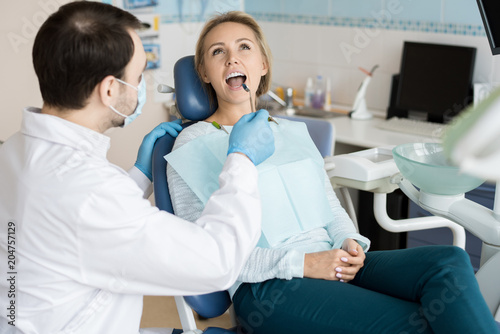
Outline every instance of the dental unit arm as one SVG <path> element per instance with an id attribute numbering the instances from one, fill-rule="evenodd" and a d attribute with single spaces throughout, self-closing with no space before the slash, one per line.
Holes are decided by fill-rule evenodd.
<path id="1" fill-rule="evenodd" d="M 388 216 L 386 207 L 387 199 L 387 194 L 392 192 L 398 188 L 401 181 L 403 179 L 392 157 L 392 147 L 380 147 L 342 155 L 334 156 L 325 158 L 325 166 L 328 175 L 334 188 L 345 189 L 345 187 L 360 190 L 369 191 L 374 193 L 374 214 L 376 219 L 380 226 L 386 230 L 394 233 L 429 229 L 443 227 L 447 227 L 452 231 L 453 237 L 453 244 L 461 248 L 465 249 L 465 231 L 463 227 L 445 218 L 434 216 L 402 219 L 394 220 Z M 347 192 L 341 191 L 345 201 L 350 206 L 350 198 Z"/>
<path id="2" fill-rule="evenodd" d="M 500 224 L 500 134 L 498 127 L 500 120 L 500 89 L 496 89 L 485 99 L 472 108 L 467 109 L 460 114 L 457 119 L 444 135 L 443 142 L 444 151 L 448 158 L 464 172 L 496 182 L 496 187 L 493 211 L 483 209 L 475 211 L 470 210 L 466 213 L 473 214 L 480 211 L 483 217 L 468 217 L 462 212 L 462 219 L 468 219 L 476 224 L 486 224 L 492 236 L 484 239 L 481 257 L 481 266 L 476 276 L 483 295 L 491 311 L 495 316 L 495 321 L 500 321 L 500 289 L 497 284 L 500 277 L 500 238 L 499 234 Z"/>
<path id="3" fill-rule="evenodd" d="M 487 97 L 475 106 L 464 111 L 459 115 L 454 123 L 444 135 L 443 142 L 445 153 L 463 172 L 497 182 L 500 181 L 500 133 L 499 129 L 500 119 L 500 89 L 496 89 Z"/>

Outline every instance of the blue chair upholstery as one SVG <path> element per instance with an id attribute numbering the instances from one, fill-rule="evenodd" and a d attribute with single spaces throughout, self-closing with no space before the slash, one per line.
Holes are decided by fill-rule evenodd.
<path id="1" fill-rule="evenodd" d="M 176 90 L 177 101 L 177 106 L 182 116 L 191 121 L 198 121 L 206 118 L 212 114 L 217 109 L 217 103 L 210 100 L 204 91 L 200 81 L 194 69 L 194 56 L 189 56 L 180 59 L 176 64 L 174 68 L 174 78 Z M 174 213 L 169 191 L 166 173 L 166 161 L 163 157 L 171 151 L 175 142 L 175 138 L 171 136 L 168 133 L 156 141 L 153 154 L 153 186 L 156 206 L 160 209 L 173 214 Z M 219 316 L 225 312 L 231 304 L 229 294 L 225 291 L 221 291 L 198 296 L 185 296 L 184 298 L 187 304 L 201 316 L 207 318 L 211 318 Z M 208 328 L 204 333 L 210 334 L 235 333 L 225 329 L 214 328 Z M 182 123 L 183 128 L 193 124 L 193 122 Z"/>
<path id="2" fill-rule="evenodd" d="M 174 77 L 177 107 L 182 117 L 190 121 L 183 124 L 183 128 L 208 117 L 217 109 L 217 102 L 212 100 L 205 91 L 194 68 L 194 56 L 188 56 L 178 60 L 174 67 Z M 171 201 L 166 174 L 166 161 L 163 157 L 172 150 L 175 139 L 167 133 L 156 141 L 153 154 L 153 183 L 156 206 L 160 209 L 170 213 L 174 213 Z M 217 317 L 226 312 L 231 303 L 228 291 L 220 291 L 198 296 L 184 296 L 186 303 L 202 317 L 209 318 Z M 333 150 L 334 128 L 330 123 L 325 121 L 305 118 L 285 116 L 281 118 L 305 122 L 313 140 L 323 156 L 331 155 Z M 237 328 L 232 330 L 210 327 L 203 332 L 207 334 L 225 334 L 236 333 Z"/>
<path id="3" fill-rule="evenodd" d="M 153 187 L 156 206 L 161 210 L 163 210 L 173 214 L 174 213 L 169 191 L 166 173 L 166 160 L 162 157 L 171 152 L 175 141 L 175 138 L 171 136 L 167 133 L 167 134 L 158 139 L 155 144 L 153 154 L 153 162 L 152 166 L 153 178 Z M 183 129 L 192 123 L 182 124 Z"/>
<path id="4" fill-rule="evenodd" d="M 206 119 L 214 113 L 218 106 L 216 99 L 211 99 L 205 90 L 196 72 L 194 62 L 194 56 L 187 56 L 178 60 L 174 66 L 174 79 L 177 108 L 184 118 L 193 121 L 198 121 Z"/>

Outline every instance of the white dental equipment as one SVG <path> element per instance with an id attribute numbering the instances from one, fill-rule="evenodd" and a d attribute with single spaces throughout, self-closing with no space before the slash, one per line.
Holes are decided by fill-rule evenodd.
<path id="1" fill-rule="evenodd" d="M 473 234 L 476 225 L 480 225 L 486 234 L 491 234 L 487 240 L 483 239 L 483 244 L 481 256 L 481 266 L 476 276 L 483 295 L 490 309 L 495 316 L 495 320 L 500 321 L 500 289 L 498 283 L 500 276 L 500 172 L 500 132 L 498 128 L 500 121 L 500 88 L 493 91 L 490 95 L 475 106 L 464 111 L 460 115 L 444 136 L 443 143 L 445 154 L 464 172 L 496 182 L 496 187 L 493 211 L 484 208 L 470 209 L 468 213 L 474 217 L 468 218 L 474 225 L 470 230 Z"/>
<path id="2" fill-rule="evenodd" d="M 367 120 L 372 118 L 373 116 L 368 110 L 366 104 L 365 96 L 367 88 L 370 82 L 374 72 L 378 65 L 375 65 L 369 72 L 362 68 L 358 68 L 367 75 L 361 84 L 356 95 L 352 111 L 348 114 L 351 118 L 359 120 Z"/>
<path id="3" fill-rule="evenodd" d="M 500 132 L 499 128 L 500 120 L 500 87 L 474 107 L 462 112 L 458 117 L 451 128 L 445 134 L 443 143 L 447 156 L 455 163 L 459 166 L 461 170 L 470 174 L 493 181 L 500 181 Z"/>
<path id="4" fill-rule="evenodd" d="M 175 89 L 167 85 L 161 84 L 160 83 L 157 87 L 158 92 L 161 93 L 174 93 L 175 91 Z"/>
<path id="5" fill-rule="evenodd" d="M 387 194 L 392 192 L 399 187 L 402 177 L 396 165 L 392 156 L 392 147 L 380 147 L 342 155 L 324 158 L 326 162 L 325 167 L 332 183 L 335 188 L 345 189 L 344 187 L 374 192 L 374 214 L 376 219 L 380 226 L 386 230 L 394 233 L 421 230 L 442 227 L 447 227 L 452 231 L 453 237 L 453 244 L 464 249 L 465 247 L 465 231 L 463 227 L 444 218 L 435 216 L 413 218 L 394 220 L 388 216 L 386 208 Z M 350 199 L 347 192 L 342 192 L 345 202 L 351 205 Z"/>
<path id="6" fill-rule="evenodd" d="M 445 133 L 442 144 L 428 143 L 407 144 L 398 146 L 393 149 L 394 160 L 389 158 L 388 148 L 377 148 L 328 158 L 328 166 L 336 167 L 327 171 L 334 186 L 345 186 L 374 192 L 374 214 L 379 224 L 385 229 L 392 232 L 399 232 L 441 227 L 448 227 L 453 231 L 454 245 L 464 248 L 465 244 L 464 227 L 483 241 L 480 266 L 476 276 L 483 295 L 496 320 L 500 321 L 500 287 L 498 283 L 500 276 L 500 196 L 498 192 L 500 181 L 500 132 L 497 127 L 500 122 L 500 88 L 487 98 L 473 108 L 464 111 Z M 394 191 L 390 187 L 399 188 L 414 202 L 436 216 L 395 220 L 388 217 L 386 210 L 386 193 Z M 464 193 L 479 186 L 485 179 L 498 182 L 493 211 L 466 198 Z"/>

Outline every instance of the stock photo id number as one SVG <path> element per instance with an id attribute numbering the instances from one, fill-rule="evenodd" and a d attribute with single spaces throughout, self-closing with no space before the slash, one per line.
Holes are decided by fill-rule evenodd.
<path id="1" fill-rule="evenodd" d="M 16 282 L 17 278 L 16 263 L 16 224 L 10 220 L 7 225 L 7 235 L 6 233 L 7 241 L 7 265 L 6 278 L 8 283 L 7 286 L 7 294 L 8 304 L 6 310 L 6 316 L 8 320 L 8 324 L 15 327 L 16 315 Z"/>

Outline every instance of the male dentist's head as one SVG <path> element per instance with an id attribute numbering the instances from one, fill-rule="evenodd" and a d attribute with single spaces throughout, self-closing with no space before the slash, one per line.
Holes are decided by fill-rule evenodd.
<path id="1" fill-rule="evenodd" d="M 145 84 L 142 76 L 146 63 L 146 56 L 141 40 L 134 30 L 142 27 L 137 18 L 127 12 L 109 5 L 79 1 L 64 5 L 43 24 L 36 37 L 33 49 L 33 64 L 37 75 L 44 104 L 41 112 L 59 116 L 101 133 L 112 127 L 127 125 L 140 113 L 145 100 Z"/>

